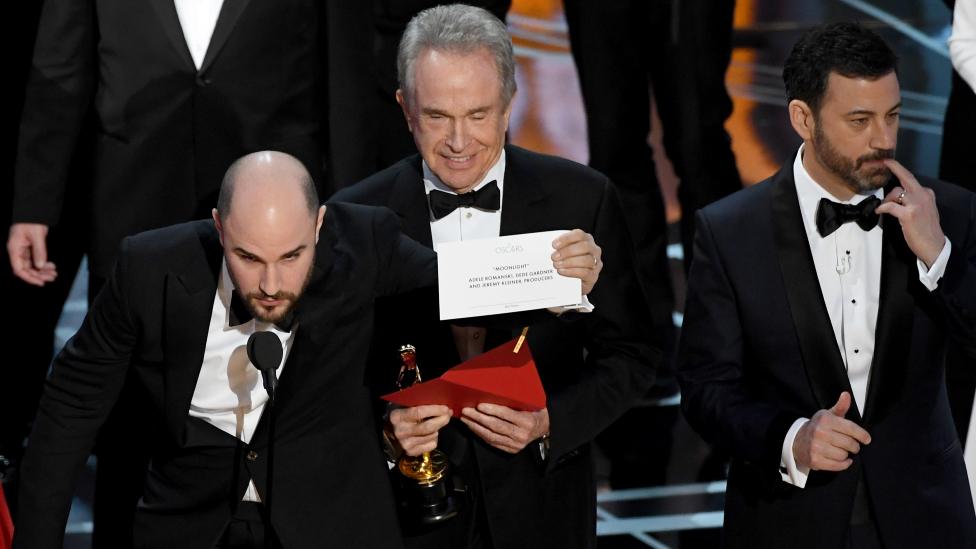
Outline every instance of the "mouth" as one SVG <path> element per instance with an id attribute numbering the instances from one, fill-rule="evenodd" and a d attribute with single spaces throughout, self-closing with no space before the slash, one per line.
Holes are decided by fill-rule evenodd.
<path id="1" fill-rule="evenodd" d="M 462 166 L 470 162 L 474 158 L 475 154 L 471 154 L 462 156 L 456 155 L 451 156 L 447 155 L 442 155 L 442 158 L 447 162 L 449 166 Z"/>
<path id="2" fill-rule="evenodd" d="M 262 307 L 268 309 L 272 309 L 284 303 L 284 300 L 280 299 L 264 299 L 258 298 L 254 300 Z"/>

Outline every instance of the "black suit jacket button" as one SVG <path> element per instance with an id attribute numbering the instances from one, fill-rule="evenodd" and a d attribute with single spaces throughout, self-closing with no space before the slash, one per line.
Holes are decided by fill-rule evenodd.
<path id="1" fill-rule="evenodd" d="M 199 75 L 196 79 L 196 83 L 198 87 L 205 87 L 211 84 L 211 80 L 209 78 L 203 77 L 199 77 Z"/>
<path id="2" fill-rule="evenodd" d="M 253 462 L 257 460 L 259 456 L 257 452 L 253 451 L 249 451 L 246 455 L 246 459 L 249 461 Z"/>

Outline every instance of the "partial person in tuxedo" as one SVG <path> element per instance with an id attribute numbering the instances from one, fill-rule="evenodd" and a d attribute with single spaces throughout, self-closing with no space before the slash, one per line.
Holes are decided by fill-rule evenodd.
<path id="1" fill-rule="evenodd" d="M 332 77 L 324 87 L 323 67 L 342 69 L 340 64 L 326 61 L 342 54 L 326 42 L 344 27 L 337 21 L 362 2 L 250 0 L 145 0 L 129 2 L 43 1 L 21 122 L 14 180 L 13 210 L 7 247 L 13 273 L 28 283 L 45 286 L 58 276 L 73 278 L 72 266 L 51 262 L 49 231 L 67 228 L 58 220 L 63 210 L 74 210 L 91 227 L 85 248 L 88 258 L 90 303 L 110 273 L 121 238 L 142 231 L 209 216 L 224 170 L 233 160 L 249 152 L 267 149 L 283 150 L 301 159 L 321 185 L 324 100 L 345 98 Z M 123 542 L 104 535 L 102 516 L 116 525 L 132 513 L 146 465 L 132 459 L 138 437 L 126 422 L 134 416 L 122 410 L 108 422 L 99 441 L 93 540 L 96 548 L 117 549 Z M 75 150 L 88 151 L 92 170 L 91 195 L 80 202 L 68 200 L 78 182 L 68 177 L 71 156 Z M 94 110 L 95 135 L 82 130 L 85 116 Z M 125 391 L 121 407 L 141 399 L 135 391 Z"/>
<path id="2" fill-rule="evenodd" d="M 595 491 L 589 442 L 649 389 L 661 354 L 648 345 L 650 325 L 631 263 L 631 252 L 613 186 L 605 176 L 585 166 L 504 144 L 515 87 L 512 42 L 503 23 L 484 9 L 454 4 L 425 10 L 410 22 L 398 50 L 398 99 L 419 152 L 340 192 L 335 199 L 388 207 L 397 213 L 406 234 L 431 248 L 445 242 L 577 227 L 594 235 L 607 260 L 590 296 L 594 309 L 556 312 L 531 324 L 527 338 L 547 394 L 547 408 L 535 413 L 482 403 L 461 411 L 461 421 L 453 420 L 446 406 L 422 406 L 391 411 L 388 429 L 409 456 L 437 447 L 446 453 L 467 485 L 469 496 L 460 516 L 428 530 L 403 522 L 408 547 L 593 547 L 595 543 Z M 424 377 L 433 378 L 462 361 L 513 338 L 513 331 L 471 329 L 439 321 L 436 293 L 421 291 L 377 302 L 376 331 L 368 367 L 375 392 L 394 391 L 398 364 L 395 350 L 404 343 L 414 344 Z M 556 257 L 561 273 L 570 273 L 563 257 Z M 603 262 L 594 256 L 593 267 Z"/>
<path id="3" fill-rule="evenodd" d="M 976 189 L 976 155 L 972 155 L 971 132 L 976 120 L 976 5 L 972 2 L 947 2 L 947 6 L 953 10 L 952 31 L 949 40 L 950 58 L 953 66 L 951 86 L 944 122 L 939 175 L 942 179 L 956 183 L 971 190 Z M 950 347 L 946 364 L 946 381 L 950 404 L 959 435 L 966 451 L 971 487 L 976 487 L 976 445 L 972 445 L 969 435 L 976 426 L 972 420 L 976 390 L 976 357 L 966 354 L 963 349 Z"/>
<path id="4" fill-rule="evenodd" d="M 797 42 L 783 68 L 791 122 L 803 142 L 793 162 L 769 179 L 701 210 L 697 216 L 695 259 L 691 267 L 678 369 L 683 409 L 691 425 L 709 440 L 729 448 L 733 456 L 726 496 L 724 542 L 729 548 L 861 548 L 976 547 L 976 522 L 959 441 L 954 430 L 946 395 L 943 363 L 948 343 L 972 351 L 976 344 L 976 196 L 952 184 L 914 176 L 894 159 L 901 102 L 895 55 L 877 34 L 853 23 L 836 23 L 812 28 Z"/>
<path id="5" fill-rule="evenodd" d="M 435 254 L 403 236 L 393 215 L 378 209 L 338 204 L 320 207 L 312 180 L 298 159 L 281 153 L 255 153 L 240 160 L 229 170 L 213 218 L 164 228 L 124 239 L 113 274 L 91 308 L 82 328 L 57 358 L 44 393 L 23 466 L 21 499 L 14 547 L 35 549 L 61 547 L 74 481 L 127 375 L 143 388 L 149 399 L 145 404 L 165 427 L 153 433 L 152 460 L 131 536 L 138 547 L 265 547 L 261 531 L 273 532 L 276 547 L 315 547 L 326 541 L 345 547 L 398 547 L 400 543 L 382 455 L 372 431 L 371 403 L 361 381 L 374 297 L 433 283 Z M 248 361 L 244 346 L 252 333 L 268 330 L 285 346 L 275 404 L 275 440 L 269 440 L 267 416 L 262 414 L 268 397 L 258 372 Z M 275 444 L 274 499 L 270 518 L 261 502 L 268 482 L 267 457 L 269 444 Z"/>
<path id="6" fill-rule="evenodd" d="M 54 352 L 56 326 L 73 282 L 73 276 L 81 263 L 87 241 L 87 217 L 81 209 L 64 209 L 49 237 L 49 256 L 66 274 L 53 283 L 40 287 L 33 286 L 15 276 L 8 261 L 0 261 L 0 293 L 5 296 L 9 310 L 17 311 L 17 324 L 23 328 L 9 333 L 3 344 L 9 349 L 16 349 L 17 359 L 4 368 L 0 385 L 0 458 L 0 482 L 11 510 L 16 507 L 17 471 L 26 438 Z M 11 4 L 6 14 L 9 29 L 3 35 L 4 51 L 8 60 L 6 72 L 7 90 L 3 107 L 4 116 L 3 129 L 6 143 L 16 143 L 37 23 L 42 8 L 39 2 Z M 85 203 L 89 198 L 90 162 L 90 146 L 82 146 L 75 153 L 66 177 L 72 180 L 66 200 L 76 203 Z M 0 227 L 9 227 L 13 187 L 7 184 L 0 195 Z M 2 151 L 3 180 L 12 181 L 16 157 L 16 147 L 5 147 Z M 91 132 L 89 124 L 82 132 Z"/>

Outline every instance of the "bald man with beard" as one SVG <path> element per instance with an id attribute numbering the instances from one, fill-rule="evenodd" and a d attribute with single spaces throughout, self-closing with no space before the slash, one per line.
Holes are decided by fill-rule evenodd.
<path id="1" fill-rule="evenodd" d="M 75 480 L 91 449 L 97 431 L 131 374 L 150 396 L 139 417 L 147 428 L 160 423 L 132 534 L 134 546 L 190 549 L 266 547 L 397 547 L 401 545 L 384 459 L 374 432 L 371 401 L 363 380 L 376 298 L 436 283 L 435 253 L 400 234 L 399 221 L 386 209 L 339 203 L 321 207 L 309 174 L 299 160 L 280 152 L 257 152 L 239 159 L 228 170 L 212 220 L 193 221 L 125 238 L 112 276 L 92 306 L 81 329 L 57 357 L 43 395 L 23 465 L 21 496 L 14 548 L 61 548 Z M 268 488 L 269 415 L 262 414 L 269 397 L 245 350 L 249 337 L 260 330 L 275 333 L 284 348 L 274 406 L 274 502 L 270 509 L 264 504 Z M 590 243 L 567 240 L 563 251 L 570 256 L 593 254 Z"/>

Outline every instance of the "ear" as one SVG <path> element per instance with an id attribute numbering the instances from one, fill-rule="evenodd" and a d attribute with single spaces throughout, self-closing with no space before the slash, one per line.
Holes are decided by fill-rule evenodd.
<path id="1" fill-rule="evenodd" d="M 503 115 L 504 121 L 504 125 L 507 131 L 509 125 L 509 121 L 515 99 L 517 92 L 515 92 L 505 108 Z"/>
<path id="2" fill-rule="evenodd" d="M 409 106 L 402 89 L 397 89 L 395 95 L 397 103 L 399 104 L 406 120 L 409 132 L 413 133 L 412 121 L 411 112 L 410 114 Z"/>
<path id="3" fill-rule="evenodd" d="M 798 99 L 794 99 L 788 104 L 788 108 L 791 125 L 805 143 L 812 140 L 816 122 L 813 112 L 809 105 L 804 101 Z"/>
<path id="4" fill-rule="evenodd" d="M 326 205 L 323 204 L 318 211 L 317 221 L 315 233 L 315 243 L 317 244 L 318 242 L 321 228 L 324 221 L 324 217 L 327 209 Z"/>
<path id="5" fill-rule="evenodd" d="M 221 221 L 220 216 L 217 209 L 213 207 L 212 212 L 212 217 L 215 223 L 215 227 L 218 232 L 220 242 L 223 247 L 224 244 L 224 238 L 223 229 Z"/>

